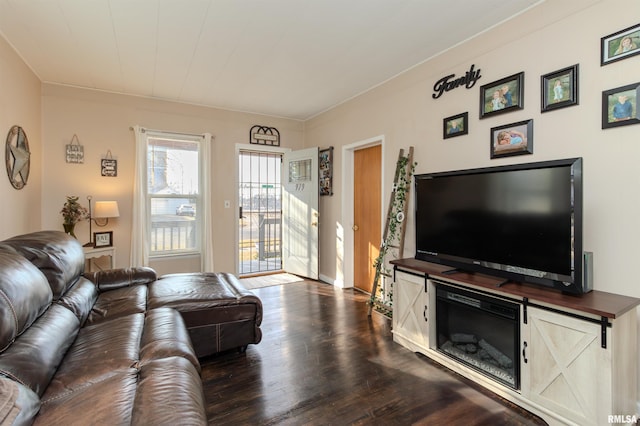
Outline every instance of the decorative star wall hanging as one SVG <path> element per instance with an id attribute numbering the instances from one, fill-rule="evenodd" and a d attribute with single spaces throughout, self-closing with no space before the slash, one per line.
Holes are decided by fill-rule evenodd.
<path id="1" fill-rule="evenodd" d="M 24 131 L 20 126 L 14 125 L 8 133 L 6 141 L 5 159 L 8 177 L 13 187 L 19 190 L 23 188 L 27 183 L 30 167 L 30 154 L 27 137 Z"/>

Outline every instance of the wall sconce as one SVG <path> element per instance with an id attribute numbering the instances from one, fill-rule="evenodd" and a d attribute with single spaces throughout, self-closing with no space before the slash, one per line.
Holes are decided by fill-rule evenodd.
<path id="1" fill-rule="evenodd" d="M 94 247 L 95 243 L 92 239 L 92 222 L 95 222 L 96 226 L 103 227 L 107 225 L 109 218 L 115 218 L 120 216 L 117 201 L 97 201 L 95 204 L 95 212 L 92 214 L 91 205 L 92 196 L 90 195 L 86 197 L 89 203 L 89 213 L 88 217 L 89 223 L 89 242 L 83 246 L 88 247 Z"/>

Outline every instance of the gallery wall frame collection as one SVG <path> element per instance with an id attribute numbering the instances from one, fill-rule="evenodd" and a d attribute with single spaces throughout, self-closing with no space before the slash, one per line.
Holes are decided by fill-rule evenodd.
<path id="1" fill-rule="evenodd" d="M 481 85 L 479 95 L 479 120 L 513 111 L 524 109 L 524 71 Z M 579 104 L 579 64 L 575 64 L 540 76 L 540 112 L 544 113 Z M 640 123 L 640 111 L 638 103 L 640 96 L 640 82 L 602 91 L 602 129 L 631 125 Z M 533 119 L 492 127 L 490 131 L 490 159 L 533 153 Z M 602 66 L 627 59 L 640 54 L 640 23 L 600 38 L 600 65 Z M 443 118 L 443 140 L 469 134 L 469 121 L 468 112 Z"/>

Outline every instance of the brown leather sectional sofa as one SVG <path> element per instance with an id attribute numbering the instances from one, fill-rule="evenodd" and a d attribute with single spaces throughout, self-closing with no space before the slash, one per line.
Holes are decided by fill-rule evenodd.
<path id="1" fill-rule="evenodd" d="M 84 254 L 81 245 L 75 239 L 57 231 L 43 231 L 15 237 L 0 243 L 0 425 L 42 424 L 51 425 L 94 424 L 195 425 L 208 423 L 201 381 L 199 358 L 234 348 L 244 350 L 248 344 L 261 341 L 262 304 L 257 297 L 242 287 L 236 278 L 229 274 L 175 274 L 158 277 L 150 268 L 129 268 L 84 275 Z"/>

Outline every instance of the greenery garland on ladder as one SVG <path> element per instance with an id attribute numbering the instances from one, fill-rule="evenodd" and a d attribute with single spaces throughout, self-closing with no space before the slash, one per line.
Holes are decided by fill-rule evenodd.
<path id="1" fill-rule="evenodd" d="M 386 268 L 385 259 L 390 249 L 395 248 L 394 243 L 398 243 L 400 238 L 404 238 L 398 234 L 403 221 L 406 220 L 405 213 L 405 206 L 409 201 L 409 195 L 411 180 L 415 170 L 416 161 L 409 165 L 409 156 L 401 156 L 398 160 L 397 165 L 398 175 L 397 182 L 394 184 L 395 196 L 390 207 L 387 233 L 386 238 L 381 244 L 379 255 L 375 260 L 373 264 L 376 271 L 376 280 L 380 279 L 381 276 L 392 277 L 390 269 Z M 390 318 L 392 317 L 393 290 L 393 283 L 390 283 L 389 288 L 385 295 L 385 289 L 378 285 L 378 291 L 371 294 L 369 302 L 377 311 Z M 395 258 L 399 255 L 396 253 Z"/>

